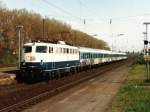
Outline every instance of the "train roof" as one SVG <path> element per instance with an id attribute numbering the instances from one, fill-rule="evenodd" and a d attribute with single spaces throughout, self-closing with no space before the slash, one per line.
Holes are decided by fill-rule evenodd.
<path id="1" fill-rule="evenodd" d="M 92 52 L 99 53 L 97 52 L 105 53 L 109 53 L 107 54 L 111 53 L 111 51 L 99 49 L 88 48 L 84 47 L 79 47 L 79 51 L 84 52 Z"/>
<path id="2" fill-rule="evenodd" d="M 97 53 L 101 53 L 112 54 L 125 55 L 126 55 L 126 53 L 118 52 L 111 51 L 107 50 L 97 49 L 82 47 L 79 47 L 79 51 L 82 52 L 90 52 L 94 53 L 92 52 Z"/>
<path id="3" fill-rule="evenodd" d="M 68 48 L 72 48 L 77 49 L 78 47 L 73 46 L 65 44 L 56 43 L 52 43 L 38 42 L 32 42 L 24 44 L 24 46 L 35 46 L 33 45 L 39 46 L 37 45 L 42 46 L 48 46 L 59 47 Z"/>
<path id="4" fill-rule="evenodd" d="M 32 42 L 24 44 L 24 46 L 35 46 L 33 45 L 39 46 L 37 45 L 42 46 L 49 46 L 56 47 L 69 48 L 78 49 L 79 48 L 80 53 L 81 52 L 85 52 L 98 53 L 115 54 L 122 55 L 126 55 L 126 53 L 119 52 L 109 51 L 110 50 L 96 49 L 92 48 L 80 47 L 73 46 L 65 44 L 58 43 L 54 43 L 42 42 Z"/>
<path id="5" fill-rule="evenodd" d="M 126 53 L 122 52 L 112 52 L 112 54 L 124 55 L 126 55 Z"/>

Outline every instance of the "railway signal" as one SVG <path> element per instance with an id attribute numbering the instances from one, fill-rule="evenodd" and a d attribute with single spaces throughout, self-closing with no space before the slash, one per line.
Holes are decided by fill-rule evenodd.
<path id="1" fill-rule="evenodd" d="M 148 42 L 149 44 L 148 39 L 148 25 L 150 25 L 150 22 L 145 22 L 143 23 L 146 27 L 146 32 L 144 32 L 145 36 L 144 45 L 144 58 L 146 62 L 146 71 L 147 77 L 147 81 L 150 81 L 150 64 L 149 66 L 150 60 L 150 48 L 148 48 Z"/>

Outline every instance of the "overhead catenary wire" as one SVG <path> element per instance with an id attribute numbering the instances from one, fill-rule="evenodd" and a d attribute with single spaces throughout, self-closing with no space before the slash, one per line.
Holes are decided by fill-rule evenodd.
<path id="1" fill-rule="evenodd" d="M 60 7 L 59 7 L 51 2 L 47 0 L 41 0 L 44 2 L 48 5 L 60 11 L 60 12 L 64 12 L 63 13 L 73 17 L 75 18 L 83 21 L 83 19 L 75 15 L 74 15 L 68 11 Z"/>
<path id="2" fill-rule="evenodd" d="M 31 6 L 35 6 L 39 8 L 44 11 L 47 11 L 45 7 L 41 6 L 41 4 L 38 4 L 34 2 L 28 1 L 30 5 Z M 39 3 L 39 2 L 38 1 L 38 3 Z"/>
<path id="3" fill-rule="evenodd" d="M 64 12 L 63 13 L 72 17 L 81 21 L 85 24 L 87 24 L 87 20 L 89 22 L 99 21 L 104 22 L 104 21 L 108 21 L 108 24 L 110 19 L 110 18 L 114 21 L 129 20 L 134 20 L 138 18 L 139 17 L 144 17 L 142 16 L 146 17 L 144 16 L 150 16 L 150 14 L 133 15 L 129 16 L 112 17 L 104 18 L 100 17 L 95 18 L 93 17 L 88 18 L 90 17 L 80 17 L 75 15 L 64 9 L 60 7 L 59 7 L 53 3 L 47 0 L 40 0 L 49 6 L 50 7 L 52 7 L 60 11 L 60 12 Z M 87 7 L 86 3 L 85 3 L 81 0 L 79 0 L 80 5 L 82 5 L 82 7 L 85 7 L 88 13 L 95 15 L 94 11 L 95 13 L 95 11 L 92 10 L 94 9 L 89 9 L 89 7 Z M 36 4 L 38 7 L 44 11 L 46 10 L 46 8 L 42 6 L 41 6 L 38 4 Z M 83 8 L 82 9 L 83 11 Z"/>
<path id="4" fill-rule="evenodd" d="M 63 17 L 61 16 L 61 17 L 59 15 L 57 15 L 57 12 L 55 11 L 55 14 L 47 13 L 47 14 L 43 15 L 43 18 L 46 18 L 47 17 L 55 18 L 56 19 L 57 18 L 57 19 L 62 21 L 62 19 L 64 19 L 65 17 Z M 34 2 L 29 1 L 30 2 L 30 5 L 34 6 L 33 5 L 41 9 L 42 11 L 47 12 L 47 7 L 43 7 L 43 6 L 41 6 L 41 4 L 37 4 Z M 38 2 L 39 3 L 40 1 Z M 58 18 L 59 18 L 59 19 Z M 61 18 L 61 19 L 60 19 Z M 67 19 L 68 19 L 68 18 Z"/>
<path id="5" fill-rule="evenodd" d="M 97 13 L 94 13 L 96 12 L 92 10 L 94 9 L 89 9 L 89 8 L 85 3 L 84 4 L 82 0 L 78 0 L 80 5 L 82 5 L 82 7 L 86 7 L 84 8 L 88 11 L 86 12 L 92 15 L 90 16 L 97 15 Z"/>
<path id="6" fill-rule="evenodd" d="M 71 13 L 65 9 L 56 5 L 50 1 L 48 0 L 40 0 L 41 3 L 39 5 L 39 2 L 33 3 L 35 2 L 29 2 L 33 5 L 35 5 L 41 9 L 45 12 L 45 11 L 48 12 L 47 9 L 49 7 L 56 9 L 60 12 L 64 12 L 62 13 L 65 14 L 69 16 L 69 18 L 65 16 L 59 16 L 59 13 L 58 15 L 54 9 L 55 13 L 56 14 L 50 14 L 46 15 L 48 17 L 56 19 L 60 21 L 67 22 L 69 24 L 75 23 L 72 21 L 79 20 L 81 24 L 82 22 L 82 26 L 83 24 L 85 25 L 81 27 L 86 27 L 85 24 L 87 25 L 94 24 L 101 24 L 99 25 L 105 24 L 109 25 L 110 21 L 110 17 L 112 20 L 114 25 L 115 24 L 117 23 L 115 22 L 123 22 L 132 21 L 137 22 L 134 20 L 144 20 L 145 16 L 146 17 L 148 18 L 150 15 L 149 13 L 139 14 L 123 16 L 109 17 L 96 17 L 95 19 L 94 14 L 95 16 L 97 12 L 95 13 L 94 9 L 90 9 L 90 7 L 84 2 L 86 1 L 80 0 L 79 0 L 80 8 L 82 8 L 81 14 L 83 14 L 83 15 L 79 15 L 77 16 L 72 13 Z M 89 16 L 87 17 L 83 17 L 84 14 L 85 16 L 84 12 L 85 14 L 84 10 L 89 13 L 91 13 L 91 14 L 90 18 Z M 43 4 L 47 4 L 47 8 L 46 5 L 41 5 L 42 3 L 43 1 Z M 44 14 L 43 18 L 45 16 L 45 15 Z M 92 15 L 93 13 L 93 17 Z M 71 17 L 73 18 L 70 18 Z"/>

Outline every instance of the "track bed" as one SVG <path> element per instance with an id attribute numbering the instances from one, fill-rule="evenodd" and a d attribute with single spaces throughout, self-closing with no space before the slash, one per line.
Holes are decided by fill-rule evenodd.
<path id="1" fill-rule="evenodd" d="M 51 80 L 47 82 L 40 82 L 35 84 L 29 85 L 24 85 L 23 83 L 22 87 L 20 84 L 19 86 L 15 88 L 15 86 L 10 90 L 5 89 L 5 95 L 3 94 L 1 94 L 0 99 L 1 99 L 0 104 L 0 112 L 3 111 L 5 111 L 6 112 L 11 110 L 16 111 L 20 111 L 29 106 L 35 104 L 48 98 L 51 96 L 55 95 L 68 88 L 70 88 L 73 86 L 86 80 L 100 75 L 101 74 L 105 72 L 107 72 L 120 66 L 131 61 L 132 60 L 128 60 L 126 61 L 122 61 L 103 66 L 85 71 L 66 77 L 56 80 Z M 16 89 L 17 88 L 19 89 Z"/>

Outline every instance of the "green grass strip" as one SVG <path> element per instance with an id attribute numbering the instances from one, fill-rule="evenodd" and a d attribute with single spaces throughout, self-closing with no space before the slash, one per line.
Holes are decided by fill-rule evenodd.
<path id="1" fill-rule="evenodd" d="M 150 83 L 146 82 L 145 65 L 141 65 L 137 64 L 131 69 L 125 82 L 122 86 L 116 98 L 113 102 L 112 107 L 112 112 L 150 112 Z"/>

